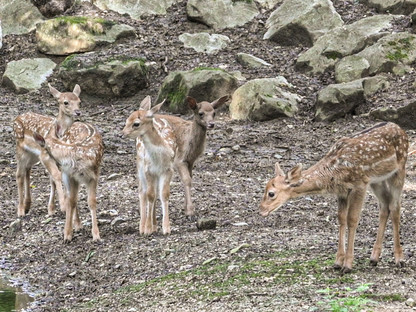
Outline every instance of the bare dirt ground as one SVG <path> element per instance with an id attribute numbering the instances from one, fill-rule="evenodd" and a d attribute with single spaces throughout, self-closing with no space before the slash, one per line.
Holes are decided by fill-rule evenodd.
<path id="1" fill-rule="evenodd" d="M 401 236 L 406 262 L 405 268 L 395 268 L 393 259 L 391 222 L 388 223 L 382 259 L 377 267 L 370 266 L 369 259 L 378 226 L 378 208 L 373 194 L 367 197 L 357 233 L 354 268 L 351 274 L 343 275 L 332 268 L 338 235 L 336 201 L 330 197 L 306 197 L 292 201 L 267 218 L 262 218 L 258 212 L 258 206 L 267 180 L 273 176 L 275 160 L 279 160 L 286 171 L 300 161 L 307 167 L 320 159 L 338 138 L 350 135 L 376 123 L 358 115 L 346 117 L 330 124 L 313 122 L 313 108 L 316 92 L 333 80 L 331 73 L 314 78 L 294 71 L 294 62 L 304 47 L 280 47 L 263 39 L 265 21 L 271 11 L 263 12 L 258 20 L 242 27 L 220 32 L 231 38 L 232 43 L 228 48 L 214 56 L 201 55 L 183 47 L 177 36 L 185 31 L 195 32 L 205 30 L 204 26 L 186 20 L 185 3 L 179 3 L 172 8 L 166 17 L 150 17 L 137 21 L 109 12 L 100 12 L 85 4 L 72 9 L 71 15 L 95 14 L 136 26 L 138 38 L 99 49 L 108 54 L 135 52 L 156 63 L 152 70 L 150 87 L 131 99 L 89 99 L 82 102 L 83 120 L 94 123 L 104 136 L 105 154 L 98 192 L 101 243 L 91 242 L 90 220 L 85 191 L 81 190 L 79 207 L 84 226 L 70 244 L 63 244 L 64 213 L 58 212 L 52 217 L 47 217 L 48 176 L 39 164 L 32 171 L 33 204 L 30 213 L 22 219 L 22 231 L 10 232 L 9 225 L 16 220 L 17 190 L 14 176 L 16 167 L 12 122 L 17 115 L 28 110 L 54 115 L 56 108 L 46 86 L 37 92 L 19 96 L 0 86 L 0 126 L 2 137 L 0 148 L 0 267 L 37 296 L 32 311 L 323 311 L 329 309 L 331 300 L 339 303 L 346 298 L 358 298 L 357 286 L 369 284 L 364 298 L 374 300 L 363 308 L 369 311 L 411 311 L 408 298 L 416 300 L 415 219 L 416 182 L 414 165 L 415 159 L 409 158 L 407 180 L 402 202 Z M 239 70 L 248 79 L 284 75 L 303 98 L 299 115 L 291 119 L 283 118 L 261 123 L 232 121 L 226 111 L 218 117 L 216 128 L 209 132 L 206 152 L 194 169 L 193 192 L 198 218 L 206 217 L 217 220 L 216 230 L 198 231 L 195 222 L 186 218 L 183 212 L 183 189 L 176 175 L 173 182 L 170 201 L 172 233 L 169 237 L 158 234 L 147 237 L 140 236 L 138 230 L 139 213 L 133 142 L 122 137 L 121 132 L 125 119 L 145 95 L 150 94 L 154 99 L 166 73 L 163 64 L 171 71 L 191 69 L 198 66 L 216 67 L 222 65 L 231 70 Z M 374 96 L 358 111 L 365 112 L 372 107 L 383 105 L 398 105 L 413 98 L 415 77 L 413 73 L 393 79 L 391 88 Z M 27 57 L 39 56 L 33 34 L 5 37 L 0 55 L 0 74 L 4 71 L 7 62 Z M 355 1 L 336 1 L 336 8 L 348 24 L 373 12 Z M 235 60 L 236 52 L 245 52 L 261 57 L 274 66 L 266 69 L 243 69 Z M 65 90 L 56 74 L 49 81 L 60 90 Z M 406 129 L 412 142 L 416 139 L 415 131 Z M 122 221 L 111 224 L 117 217 Z"/>

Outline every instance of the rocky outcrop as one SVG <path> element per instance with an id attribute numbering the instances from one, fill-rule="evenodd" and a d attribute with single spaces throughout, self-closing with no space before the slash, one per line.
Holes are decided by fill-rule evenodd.
<path id="1" fill-rule="evenodd" d="M 416 35 L 405 32 L 400 33 L 394 33 L 384 37 L 373 45 L 356 54 L 359 57 L 365 58 L 370 65 L 368 71 L 369 75 L 373 75 L 384 72 L 391 72 L 397 74 L 402 74 L 412 70 L 410 66 L 412 64 L 416 61 Z"/>
<path id="2" fill-rule="evenodd" d="M 135 36 L 134 28 L 130 26 L 126 25 L 115 24 L 114 22 L 98 18 L 80 17 L 60 17 L 48 20 L 37 25 L 36 32 L 37 45 L 40 52 L 53 55 L 68 55 L 74 53 L 92 51 L 97 44 L 111 43 L 121 38 L 129 36 Z"/>
<path id="3" fill-rule="evenodd" d="M 0 21 L 0 50 L 2 47 L 2 33 L 1 20 Z"/>
<path id="4" fill-rule="evenodd" d="M 348 82 L 362 78 L 368 76 L 370 65 L 366 58 L 355 55 L 351 55 L 344 58 L 339 61 L 335 66 L 335 78 L 338 83 Z"/>
<path id="5" fill-rule="evenodd" d="M 308 1 L 300 0 L 286 0 L 271 14 L 266 23 L 267 31 L 264 36 L 264 39 L 269 39 L 283 45 L 297 45 L 312 46 L 319 37 L 331 30 L 344 24 L 340 16 L 336 11 L 331 1 L 327 0 L 312 0 Z"/>
<path id="6" fill-rule="evenodd" d="M 33 4 L 37 7 L 42 14 L 44 16 L 49 18 L 52 17 L 62 14 L 74 4 L 75 0 L 31 0 Z"/>
<path id="7" fill-rule="evenodd" d="M 276 78 L 272 78 L 256 79 L 248 82 L 236 90 L 232 96 L 232 101 L 230 104 L 230 114 L 233 119 L 244 120 L 262 121 L 284 116 L 289 117 L 293 117 L 298 110 L 297 103 L 301 100 L 301 96 L 285 90 L 293 88 L 286 80 L 284 77 L 278 77 Z"/>
<path id="8" fill-rule="evenodd" d="M 72 55 L 66 58 L 60 67 L 59 74 L 65 86 L 69 89 L 73 88 L 76 83 L 82 82 L 82 92 L 91 95 L 99 97 L 125 97 L 133 95 L 148 86 L 147 67 L 144 59 L 137 57 L 121 56 L 111 57 L 93 52 L 89 52 L 81 55 Z"/>
<path id="9" fill-rule="evenodd" d="M 297 69 L 311 74 L 322 73 L 332 68 L 339 59 L 356 53 L 373 44 L 382 37 L 389 34 L 387 30 L 392 28 L 392 23 L 395 16 L 385 15 L 378 15 L 362 19 L 352 24 L 336 28 L 330 31 L 318 39 L 312 48 L 299 55 L 296 64 Z"/>
<path id="10" fill-rule="evenodd" d="M 251 68 L 268 67 L 272 65 L 264 60 L 249 54 L 245 53 L 238 53 L 236 58 L 238 63 L 240 63 L 242 66 Z"/>
<path id="11" fill-rule="evenodd" d="M 0 0 L 0 20 L 2 21 L 3 33 L 4 35 L 15 34 L 24 34 L 29 32 L 35 29 L 37 23 L 43 20 L 43 16 L 39 11 L 30 1 L 26 0 Z"/>
<path id="12" fill-rule="evenodd" d="M 224 0 L 189 0 L 187 3 L 187 11 L 188 19 L 204 24 L 215 29 L 233 28 L 231 27 L 241 26 L 250 21 L 259 14 L 257 7 L 254 1 Z"/>
<path id="13" fill-rule="evenodd" d="M 53 72 L 56 65 L 54 62 L 46 58 L 37 58 L 33 59 L 24 59 L 17 61 L 13 61 L 7 64 L 2 80 L 2 84 L 12 89 L 17 93 L 26 93 L 30 91 L 36 90 L 41 88 L 41 86 Z"/>
<path id="14" fill-rule="evenodd" d="M 375 8 L 379 13 L 401 14 L 408 15 L 414 11 L 416 7 L 416 1 L 412 0 L 359 0 L 363 3 L 370 7 Z"/>
<path id="15" fill-rule="evenodd" d="M 209 54 L 213 54 L 226 47 L 230 43 L 230 39 L 226 36 L 217 34 L 201 33 L 189 34 L 191 33 L 185 33 L 179 36 L 179 40 L 184 43 L 185 48 L 193 48 L 197 52 L 201 52 Z"/>
<path id="16" fill-rule="evenodd" d="M 143 15 L 159 15 L 166 14 L 166 10 L 176 1 L 174 0 L 94 0 L 94 4 L 98 7 L 103 10 L 111 10 L 117 12 L 121 14 L 128 14 L 131 18 L 139 20 Z"/>
<path id="17" fill-rule="evenodd" d="M 237 87 L 237 79 L 232 75 L 223 70 L 216 68 L 197 68 L 190 71 L 180 71 L 172 72 L 165 78 L 158 95 L 157 102 L 162 102 L 165 98 L 167 103 L 166 107 L 170 111 L 176 113 L 186 113 L 189 109 L 184 102 L 187 95 L 192 96 L 198 101 L 213 101 L 218 98 L 228 94 L 232 94 Z"/>

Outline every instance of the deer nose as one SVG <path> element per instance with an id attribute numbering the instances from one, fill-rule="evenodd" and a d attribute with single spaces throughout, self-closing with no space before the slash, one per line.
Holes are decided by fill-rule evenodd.
<path id="1" fill-rule="evenodd" d="M 79 110 L 75 110 L 74 113 L 75 116 L 80 116 L 81 115 L 81 111 Z"/>
<path id="2" fill-rule="evenodd" d="M 215 126 L 214 122 L 209 122 L 208 124 L 208 128 L 211 129 L 213 129 Z"/>

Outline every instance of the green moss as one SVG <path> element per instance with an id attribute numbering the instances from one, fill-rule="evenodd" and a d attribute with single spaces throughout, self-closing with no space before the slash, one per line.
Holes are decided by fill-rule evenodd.
<path id="1" fill-rule="evenodd" d="M 389 41 L 388 44 L 391 48 L 391 49 L 388 53 L 387 51 L 386 57 L 391 60 L 397 62 L 402 60 L 408 57 L 408 54 L 412 48 L 411 42 L 415 39 L 412 37 L 405 37 L 407 38 L 402 38 L 396 41 Z"/>
<path id="2" fill-rule="evenodd" d="M 341 54 L 337 52 L 333 51 L 334 52 L 325 53 L 325 56 L 329 59 L 336 60 L 340 58 L 342 58 L 342 54 Z"/>
<path id="3" fill-rule="evenodd" d="M 87 22 L 97 23 L 102 25 L 106 27 L 112 27 L 116 23 L 102 18 L 92 18 L 81 16 L 61 16 L 63 17 L 59 17 L 55 18 L 55 20 L 62 23 L 71 24 L 75 24 L 82 25 L 87 24 Z"/>
<path id="4" fill-rule="evenodd" d="M 219 71 L 225 72 L 226 71 L 220 68 L 208 67 L 197 67 L 192 70 L 193 71 L 200 71 L 204 70 Z"/>
<path id="5" fill-rule="evenodd" d="M 65 68 L 66 69 L 70 69 L 76 67 L 76 65 L 80 62 L 77 62 L 75 58 L 76 58 L 77 54 L 72 54 L 65 58 L 65 60 L 61 63 L 61 67 Z"/>
<path id="6" fill-rule="evenodd" d="M 127 65 L 132 62 L 138 62 L 145 75 L 147 72 L 147 67 L 145 64 L 146 60 L 144 58 L 136 57 L 131 57 L 123 55 L 119 55 L 117 56 L 113 56 L 108 58 L 104 58 L 96 62 L 92 65 L 86 68 L 92 69 L 90 68 L 96 68 L 99 66 L 104 64 L 117 65 L 121 63 L 123 65 Z M 78 66 L 83 62 L 77 58 L 78 54 L 72 54 L 66 58 L 61 64 L 61 68 L 68 70 L 70 70 Z"/>
<path id="7" fill-rule="evenodd" d="M 180 111 L 180 105 L 183 104 L 188 93 L 188 88 L 182 83 L 180 83 L 178 87 L 173 89 L 170 89 L 166 95 L 166 98 L 169 104 L 169 107 L 171 111 Z"/>

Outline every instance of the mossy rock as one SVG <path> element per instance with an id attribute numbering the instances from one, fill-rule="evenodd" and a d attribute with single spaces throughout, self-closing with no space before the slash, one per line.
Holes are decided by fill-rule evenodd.
<path id="1" fill-rule="evenodd" d="M 212 101 L 226 94 L 232 94 L 237 87 L 237 79 L 231 74 L 219 68 L 207 68 L 196 68 L 190 71 L 179 71 L 170 73 L 165 79 L 159 91 L 157 102 L 160 102 L 166 99 L 168 110 L 175 113 L 186 113 L 189 109 L 185 104 L 185 100 L 186 96 L 192 96 L 198 101 Z"/>
<path id="2" fill-rule="evenodd" d="M 124 97 L 131 96 L 148 86 L 148 69 L 145 63 L 145 59 L 138 56 L 119 55 L 115 56 L 108 56 L 93 52 L 82 54 L 75 54 L 67 57 L 60 66 L 59 75 L 67 88 L 71 88 L 78 82 L 81 86 L 84 93 L 100 97 Z"/>
<path id="3" fill-rule="evenodd" d="M 65 16 L 48 20 L 37 25 L 36 33 L 37 45 L 39 51 L 46 54 L 59 55 L 68 55 L 74 53 L 91 51 L 95 48 L 97 44 L 110 43 L 115 41 L 120 38 L 135 35 L 134 29 L 127 25 L 119 25 L 111 21 L 100 18 L 93 18 L 81 16 Z"/>

